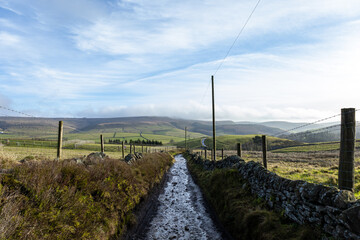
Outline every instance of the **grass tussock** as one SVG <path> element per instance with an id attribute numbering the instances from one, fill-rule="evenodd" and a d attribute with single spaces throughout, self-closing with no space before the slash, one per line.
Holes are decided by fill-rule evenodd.
<path id="1" fill-rule="evenodd" d="M 305 226 L 301 226 L 295 223 L 291 223 L 280 213 L 267 210 L 266 205 L 263 200 L 252 195 L 245 180 L 243 180 L 235 169 L 217 169 L 213 171 L 209 171 L 203 170 L 201 166 L 197 165 L 188 160 L 188 166 L 190 171 L 203 191 L 205 197 L 214 209 L 222 224 L 235 239 L 265 239 L 269 240 L 276 239 L 321 239 L 321 232 L 313 227 Z"/>
<path id="2" fill-rule="evenodd" d="M 31 161 L 15 166 L 12 173 L 0 175 L 0 239 L 107 239 L 121 236 L 127 228 L 134 223 L 134 216 L 132 212 L 139 202 L 146 197 L 149 191 L 162 177 L 172 163 L 172 157 L 165 153 L 149 154 L 131 166 L 119 160 L 109 159 L 95 165 L 88 166 L 76 164 L 70 161 Z"/>
<path id="3" fill-rule="evenodd" d="M 0 169 L 7 169 L 12 168 L 18 164 L 17 158 L 16 154 L 9 152 L 5 152 L 1 146 L 0 148 Z"/>

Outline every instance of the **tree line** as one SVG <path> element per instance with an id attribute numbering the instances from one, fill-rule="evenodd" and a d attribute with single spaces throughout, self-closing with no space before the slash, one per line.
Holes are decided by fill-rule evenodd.
<path id="1" fill-rule="evenodd" d="M 163 145 L 162 141 L 152 140 L 144 140 L 137 139 L 139 140 L 131 140 L 129 141 L 125 140 L 124 143 L 127 144 L 145 145 L 157 146 L 161 146 Z M 109 139 L 108 142 L 108 144 L 120 144 L 123 142 L 119 139 Z"/>

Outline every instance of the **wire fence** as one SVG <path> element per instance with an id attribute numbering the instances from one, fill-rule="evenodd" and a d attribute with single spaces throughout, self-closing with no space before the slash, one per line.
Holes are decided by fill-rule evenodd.
<path id="1" fill-rule="evenodd" d="M 101 141 L 100 136 L 104 136 L 105 147 L 104 151 L 110 158 L 120 159 L 130 153 L 149 153 L 175 150 L 175 146 L 163 145 L 161 141 L 148 139 L 146 134 L 142 134 L 142 132 L 129 132 L 121 128 L 115 129 L 102 128 L 101 124 L 92 130 L 90 126 L 83 125 L 75 119 L 63 119 L 63 136 L 61 159 L 82 158 L 92 153 L 101 151 Z M 32 159 L 42 160 L 43 159 L 56 159 L 58 154 L 58 145 L 59 123 L 60 119 L 40 118 L 24 113 L 7 108 L 0 107 L 0 154 L 5 155 L 15 160 Z"/>
<path id="2" fill-rule="evenodd" d="M 268 169 L 288 178 L 294 178 L 331 185 L 337 185 L 338 181 L 341 129 L 340 114 L 332 116 L 277 132 L 267 136 L 267 153 Z M 139 152 L 144 153 L 173 150 L 177 147 L 168 145 L 163 146 L 158 142 L 152 140 L 138 129 L 128 131 L 122 128 L 108 128 L 100 124 L 94 128 L 90 123 L 87 125 L 75 119 L 64 119 L 62 155 L 62 159 L 77 158 L 82 158 L 93 152 L 101 152 L 101 134 L 104 138 L 105 146 L 104 151 L 109 157 L 119 159 L 130 153 Z M 6 108 L 0 108 L 0 154 L 12 155 L 15 160 L 30 159 L 56 159 L 57 155 L 59 124 L 60 119 L 40 118 Z M 238 154 L 236 144 L 241 143 L 241 152 L 243 160 L 263 162 L 262 143 L 261 134 L 235 139 L 217 138 L 217 160 L 229 156 Z M 205 156 L 203 144 L 208 147 L 207 158 L 211 156 L 212 138 L 207 138 L 196 145 L 189 148 Z M 360 174 L 360 140 L 357 140 L 355 146 L 355 172 Z M 356 122 L 356 129 L 360 129 L 360 123 Z M 356 187 L 360 192 L 360 186 L 356 185 Z"/>
<path id="3" fill-rule="evenodd" d="M 347 126 L 341 126 L 341 113 L 312 122 L 300 125 L 287 130 L 283 130 L 267 136 L 267 150 L 266 157 L 268 170 L 269 170 L 289 179 L 300 180 L 331 186 L 338 186 L 339 165 L 341 142 L 341 129 L 350 128 Z M 241 144 L 241 157 L 246 161 L 253 161 L 263 163 L 262 140 L 262 135 L 257 135 L 246 138 L 240 139 L 236 142 Z M 217 146 L 217 160 L 238 154 L 236 143 L 220 136 L 216 142 Z M 360 178 L 360 135 L 358 134 L 360 127 L 360 122 L 356 122 L 356 136 L 354 157 L 355 155 L 354 167 L 355 179 Z M 208 149 L 206 155 L 210 160 L 212 144 L 212 139 L 207 138 L 204 142 Z M 355 182 L 354 190 L 355 196 L 360 197 L 360 184 Z M 192 150 L 204 156 L 205 152 L 204 148 L 197 148 Z M 354 139 L 343 139 L 343 141 L 354 141 Z M 359 108 L 355 110 L 356 115 Z M 353 122 L 347 123 L 351 125 Z"/>

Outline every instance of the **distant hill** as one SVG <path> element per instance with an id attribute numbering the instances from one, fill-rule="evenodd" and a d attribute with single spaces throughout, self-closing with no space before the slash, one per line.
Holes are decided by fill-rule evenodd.
<path id="1" fill-rule="evenodd" d="M 201 137 L 205 135 L 209 136 L 212 135 L 212 123 L 208 121 L 177 119 L 166 117 L 134 117 L 112 118 L 65 118 L 61 119 L 57 118 L 33 118 L 11 117 L 0 117 L 0 130 L 15 136 L 24 136 L 35 137 L 38 135 L 44 135 L 43 132 L 56 133 L 59 120 L 64 121 L 64 131 L 68 133 L 114 133 L 115 136 L 117 132 L 122 133 L 139 133 L 172 136 L 180 138 L 184 138 L 184 128 L 187 127 L 191 138 Z M 265 134 L 270 135 L 281 131 L 281 129 L 258 124 L 239 124 L 232 121 L 218 121 L 216 127 L 217 131 L 217 135 L 229 135 Z"/>

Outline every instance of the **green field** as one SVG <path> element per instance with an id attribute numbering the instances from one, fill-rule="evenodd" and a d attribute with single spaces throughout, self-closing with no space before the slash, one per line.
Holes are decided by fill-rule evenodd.
<path id="1" fill-rule="evenodd" d="M 0 159 L 5 158 L 17 161 L 21 160 L 27 157 L 30 157 L 38 160 L 51 159 L 55 159 L 57 156 L 57 148 L 50 148 L 28 147 L 4 146 L 0 148 Z M 84 144 L 76 149 L 64 147 L 62 153 L 62 159 L 77 158 L 86 156 L 94 152 L 100 152 L 100 144 Z M 114 145 L 105 145 L 105 153 L 111 158 L 118 159 L 122 158 L 122 154 L 121 145 Z M 168 146 L 144 146 L 143 150 L 150 152 L 168 151 L 174 149 L 174 147 Z M 130 154 L 130 149 L 127 144 L 125 147 L 125 155 Z M 136 152 L 142 152 L 142 146 L 136 146 Z"/>
<path id="2" fill-rule="evenodd" d="M 99 144 L 100 140 L 100 135 L 104 136 L 105 141 L 117 139 L 121 141 L 128 141 L 132 140 L 134 141 L 139 139 L 144 141 L 144 138 L 151 140 L 155 140 L 160 141 L 164 144 L 175 143 L 183 140 L 185 136 L 178 137 L 179 133 L 173 132 L 174 135 L 163 135 L 148 133 L 142 133 L 142 138 L 139 132 L 125 132 L 127 133 L 119 132 L 103 132 L 95 133 L 97 132 L 75 133 L 67 133 L 65 132 L 63 136 L 63 141 L 75 140 L 79 140 L 94 141 Z M 37 139 L 50 140 L 57 141 L 57 133 L 48 133 L 48 134 L 18 135 L 12 134 L 0 135 L 0 141 L 10 140 L 14 139 L 18 140 L 15 142 L 29 142 L 33 139 Z M 198 136 L 203 136 L 205 135 L 194 133 L 190 133 L 191 135 Z M 181 133 L 184 135 L 184 132 Z"/>
<path id="3" fill-rule="evenodd" d="M 253 140 L 256 136 L 261 137 L 261 135 L 224 135 L 216 137 L 216 148 L 218 149 L 231 150 L 235 150 L 237 142 L 243 144 L 243 148 L 256 148 L 256 150 L 260 149 L 261 144 L 252 144 Z M 267 136 L 267 140 L 268 148 L 273 147 L 282 147 L 295 145 L 300 144 L 293 141 L 279 138 L 275 137 Z M 188 139 L 187 144 L 188 148 L 193 149 L 200 148 L 202 147 L 201 142 L 201 138 L 195 138 L 193 139 Z M 213 141 L 211 137 L 207 137 L 205 141 L 206 146 L 211 149 L 212 147 L 212 141 Z M 180 147 L 184 147 L 185 143 L 186 142 L 182 141 L 175 144 Z M 247 143 L 250 146 L 246 146 Z"/>
<path id="4" fill-rule="evenodd" d="M 323 143 L 306 144 L 299 146 L 283 148 L 282 149 L 274 150 L 273 152 L 277 153 L 288 152 L 309 152 L 324 151 L 328 151 L 339 150 L 340 148 L 340 143 L 338 142 L 321 142 Z M 359 148 L 360 146 L 360 142 L 356 142 L 356 148 Z"/>

